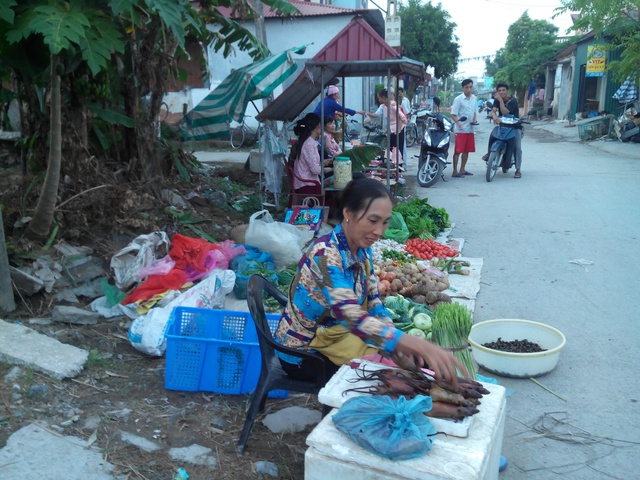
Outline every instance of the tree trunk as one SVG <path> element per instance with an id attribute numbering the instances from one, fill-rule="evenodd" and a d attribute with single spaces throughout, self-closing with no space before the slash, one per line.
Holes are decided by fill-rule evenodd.
<path id="1" fill-rule="evenodd" d="M 48 235 L 53 219 L 57 199 L 60 175 L 62 154 L 61 150 L 62 142 L 60 78 L 57 74 L 58 56 L 53 54 L 51 58 L 50 91 L 51 95 L 50 102 L 50 119 L 49 150 L 47 171 L 44 183 L 33 218 L 29 224 L 26 234 L 29 239 L 44 239 Z"/>
<path id="2" fill-rule="evenodd" d="M 6 248 L 2 214 L 2 209 L 0 209 L 0 311 L 5 312 L 11 312 L 15 310 L 16 306 L 13 295 L 12 285 Z"/>

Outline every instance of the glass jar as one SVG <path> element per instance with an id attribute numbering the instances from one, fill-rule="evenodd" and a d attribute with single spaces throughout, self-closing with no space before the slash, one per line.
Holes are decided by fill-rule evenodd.
<path id="1" fill-rule="evenodd" d="M 351 160 L 347 157 L 341 157 L 339 156 L 334 158 L 334 188 L 339 189 L 345 188 L 348 183 L 352 180 L 352 164 Z"/>

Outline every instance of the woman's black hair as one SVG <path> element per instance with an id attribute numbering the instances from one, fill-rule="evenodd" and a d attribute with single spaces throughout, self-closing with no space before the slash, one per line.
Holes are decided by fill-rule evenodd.
<path id="1" fill-rule="evenodd" d="M 296 144 L 296 152 L 295 158 L 300 158 L 301 149 L 304 143 L 309 137 L 312 131 L 319 125 L 320 121 L 320 116 L 314 113 L 308 113 L 305 117 L 297 122 L 293 130 L 296 135 L 298 136 L 298 140 Z"/>
<path id="2" fill-rule="evenodd" d="M 384 184 L 379 181 L 366 177 L 360 173 L 354 173 L 353 178 L 342 191 L 337 200 L 335 214 L 341 222 L 344 218 L 343 209 L 348 209 L 357 214 L 361 212 L 360 218 L 367 212 L 374 200 L 381 198 L 388 198 L 393 204 L 393 198 L 390 192 Z"/>
<path id="3" fill-rule="evenodd" d="M 333 117 L 325 116 L 324 118 L 324 122 L 323 122 L 325 126 L 330 123 L 335 121 L 335 118 Z"/>

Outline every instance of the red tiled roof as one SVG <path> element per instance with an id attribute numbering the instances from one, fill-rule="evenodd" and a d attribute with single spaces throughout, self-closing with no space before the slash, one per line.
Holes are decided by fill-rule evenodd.
<path id="1" fill-rule="evenodd" d="M 330 15 L 356 13 L 360 10 L 329 5 L 306 1 L 296 0 L 288 0 L 289 3 L 297 8 L 300 13 L 293 15 L 297 17 L 304 17 Z M 265 18 L 280 18 L 282 15 L 265 4 L 263 7 L 263 14 Z M 231 18 L 236 18 L 231 16 L 232 9 L 227 7 L 215 7 L 225 16 Z"/>
<path id="2" fill-rule="evenodd" d="M 395 58 L 401 56 L 391 47 L 373 29 L 363 18 L 358 16 L 356 17 L 344 28 L 323 48 L 313 57 L 313 61 L 318 62 L 370 61 L 374 61 Z"/>
<path id="3" fill-rule="evenodd" d="M 358 11 L 354 9 L 323 4 L 308 1 L 292 0 L 286 0 L 292 5 L 296 7 L 300 12 L 300 16 L 311 16 L 328 15 L 346 13 L 353 13 Z M 264 14 L 265 17 L 279 17 L 279 14 L 265 5 Z"/>

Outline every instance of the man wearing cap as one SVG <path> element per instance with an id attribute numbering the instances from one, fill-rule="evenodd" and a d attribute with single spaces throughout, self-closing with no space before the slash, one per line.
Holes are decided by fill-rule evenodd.
<path id="1" fill-rule="evenodd" d="M 345 107 L 339 104 L 340 95 L 338 87 L 334 85 L 329 85 L 326 96 L 315 108 L 313 112 L 321 117 L 322 104 L 324 103 L 324 116 L 327 118 L 335 118 L 336 113 L 342 115 L 343 108 L 346 114 L 351 116 L 358 114 L 367 115 L 367 112 L 360 110 L 356 111 Z"/>

